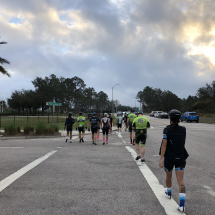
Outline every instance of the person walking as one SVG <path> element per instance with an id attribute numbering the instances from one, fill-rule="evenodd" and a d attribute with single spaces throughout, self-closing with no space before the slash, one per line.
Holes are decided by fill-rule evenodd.
<path id="1" fill-rule="evenodd" d="M 184 180 L 183 181 L 185 167 L 186 165 L 186 159 L 187 159 L 189 155 L 186 150 L 185 148 L 186 132 L 186 128 L 182 126 L 179 126 L 180 119 L 181 115 L 180 111 L 174 109 L 172 110 L 171 110 L 169 114 L 170 118 L 170 125 L 167 126 L 163 131 L 163 138 L 162 143 L 159 154 L 161 155 L 160 158 L 159 166 L 165 170 L 166 174 L 166 185 L 165 192 L 170 200 L 171 198 L 172 184 L 172 173 L 174 166 L 175 168 L 176 176 L 179 188 L 179 192 L 180 202 L 178 207 L 178 211 L 185 212 L 185 206 L 186 190 Z"/>
<path id="2" fill-rule="evenodd" d="M 76 130 L 80 131 L 79 132 L 79 140 L 80 138 L 79 142 L 84 142 L 83 137 L 84 139 L 85 133 L 85 128 L 87 128 L 86 119 L 86 118 L 82 116 L 82 112 L 79 112 L 79 117 L 77 119 L 76 126 Z"/>
<path id="3" fill-rule="evenodd" d="M 103 133 L 103 145 L 105 145 L 105 143 L 108 144 L 108 135 L 109 129 L 111 125 L 110 124 L 110 120 L 107 116 L 107 113 L 105 113 L 104 116 L 101 121 L 101 125 Z M 106 143 L 105 141 L 106 139 Z"/>
<path id="4" fill-rule="evenodd" d="M 117 120 L 116 118 L 118 130 L 118 134 L 121 134 L 122 130 L 122 116 L 119 114 L 117 114 Z"/>
<path id="5" fill-rule="evenodd" d="M 92 137 L 92 143 L 95 145 L 97 145 L 96 140 L 97 132 L 99 125 L 99 121 L 97 117 L 96 116 L 95 112 L 94 112 L 91 117 L 89 121 L 89 125 L 88 129 L 89 128 L 91 127 Z"/>
<path id="6" fill-rule="evenodd" d="M 110 129 L 110 133 L 112 136 L 112 129 L 113 123 L 113 119 L 111 115 L 111 114 L 110 112 L 108 117 L 110 120 L 110 127 L 109 131 Z"/>
<path id="7" fill-rule="evenodd" d="M 96 116 L 97 117 L 99 122 L 99 126 L 97 130 L 97 142 L 99 139 L 100 131 L 100 127 L 101 121 L 99 113 L 97 113 Z"/>
<path id="8" fill-rule="evenodd" d="M 147 129 L 150 128 L 150 124 L 148 119 L 142 115 L 142 111 L 139 111 L 138 113 L 138 117 L 133 120 L 132 129 L 135 130 L 135 146 L 137 154 L 136 160 L 142 159 L 141 160 L 141 162 L 145 162 L 144 156 L 145 154 L 145 147 L 147 136 Z M 141 146 L 141 151 L 140 148 L 139 143 Z"/>
<path id="9" fill-rule="evenodd" d="M 131 113 L 128 115 L 127 124 L 129 126 L 130 138 L 130 143 L 134 145 L 135 145 L 134 141 L 135 143 L 135 133 L 134 131 L 132 135 L 132 125 L 133 121 L 137 116 L 133 113 L 134 111 L 135 110 L 131 109 Z"/>
<path id="10" fill-rule="evenodd" d="M 68 141 L 69 133 L 70 135 L 70 143 L 72 143 L 72 134 L 73 124 L 75 123 L 75 119 L 73 118 L 72 117 L 72 113 L 70 112 L 69 111 L 68 118 L 66 118 L 64 130 L 66 126 L 67 130 L 67 134 L 65 143 L 66 142 Z"/>

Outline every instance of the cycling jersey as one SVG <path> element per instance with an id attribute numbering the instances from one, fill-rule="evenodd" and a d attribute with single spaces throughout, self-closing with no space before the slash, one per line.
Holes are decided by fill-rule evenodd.
<path id="1" fill-rule="evenodd" d="M 164 157 L 168 159 L 173 161 L 182 162 L 186 160 L 189 155 L 186 150 L 185 147 L 186 132 L 186 128 L 178 125 L 176 132 L 175 129 L 174 130 L 173 125 L 168 125 L 163 131 L 163 139 L 167 139 L 167 146 L 166 151 L 164 155 Z M 160 150 L 160 155 L 161 153 L 161 148 Z"/>
<path id="2" fill-rule="evenodd" d="M 135 139 L 135 143 L 138 144 L 139 144 L 140 141 L 142 146 L 145 145 L 147 136 L 147 127 L 151 127 L 150 126 L 149 120 L 145 117 L 141 116 L 138 117 L 133 120 L 132 128 L 133 127 L 135 127 L 135 134 L 136 132 Z"/>
<path id="3" fill-rule="evenodd" d="M 96 128 L 97 130 L 98 126 L 98 123 L 99 121 L 97 117 L 93 117 L 90 119 L 91 127 L 92 128 Z"/>
<path id="4" fill-rule="evenodd" d="M 120 124 L 122 124 L 122 117 L 120 116 L 118 117 L 117 118 L 117 122 L 118 126 Z"/>
<path id="5" fill-rule="evenodd" d="M 133 121 L 137 116 L 134 114 L 132 113 L 128 115 L 129 121 L 129 123 L 133 123 Z"/>
<path id="6" fill-rule="evenodd" d="M 106 117 L 104 117 L 103 119 L 102 117 L 103 128 L 106 127 L 104 128 L 108 127 L 109 129 L 109 123 L 107 122 L 110 122 L 110 119 Z"/>
<path id="7" fill-rule="evenodd" d="M 77 118 L 78 126 L 79 127 L 84 127 L 86 119 L 84 118 L 86 117 L 80 116 Z"/>
<path id="8" fill-rule="evenodd" d="M 75 124 L 75 119 L 71 118 L 73 117 L 68 117 L 67 119 L 66 117 L 65 126 L 69 127 L 73 127 L 74 122 Z"/>

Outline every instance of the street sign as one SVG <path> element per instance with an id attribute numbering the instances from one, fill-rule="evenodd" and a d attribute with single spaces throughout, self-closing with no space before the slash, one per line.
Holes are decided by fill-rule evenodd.
<path id="1" fill-rule="evenodd" d="M 62 103 L 58 103 L 50 102 L 46 102 L 46 105 L 53 106 L 62 106 Z"/>

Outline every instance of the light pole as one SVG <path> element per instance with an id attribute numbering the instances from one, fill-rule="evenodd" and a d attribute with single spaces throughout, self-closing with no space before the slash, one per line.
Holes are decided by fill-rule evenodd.
<path id="1" fill-rule="evenodd" d="M 135 99 L 135 112 L 136 110 L 136 97 L 131 97 Z"/>
<path id="2" fill-rule="evenodd" d="M 120 84 L 116 84 L 116 85 L 112 87 L 112 114 L 114 112 L 113 103 L 113 88 L 118 85 Z"/>

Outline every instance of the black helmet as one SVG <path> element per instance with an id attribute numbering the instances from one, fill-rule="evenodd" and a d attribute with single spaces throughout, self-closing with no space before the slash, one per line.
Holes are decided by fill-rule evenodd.
<path id="1" fill-rule="evenodd" d="M 181 112 L 175 109 L 174 109 L 170 111 L 169 115 L 171 119 L 180 119 L 181 117 Z"/>
<path id="2" fill-rule="evenodd" d="M 131 112 L 134 112 L 134 109 L 131 109 Z"/>
<path id="3" fill-rule="evenodd" d="M 142 114 L 144 113 L 140 110 L 139 109 L 138 114 Z"/>
<path id="4" fill-rule="evenodd" d="M 67 114 L 70 116 L 73 114 L 70 112 Z"/>
<path id="5" fill-rule="evenodd" d="M 82 112 L 79 112 L 79 115 L 82 115 Z"/>

